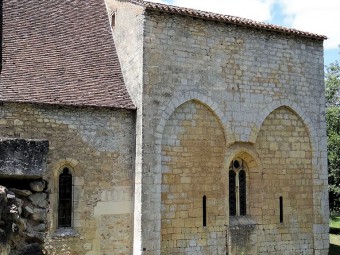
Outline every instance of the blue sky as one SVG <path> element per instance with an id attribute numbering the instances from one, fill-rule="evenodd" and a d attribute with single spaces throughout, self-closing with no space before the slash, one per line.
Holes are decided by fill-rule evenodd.
<path id="1" fill-rule="evenodd" d="M 324 45 L 325 49 L 325 65 L 328 65 L 336 60 L 340 60 L 340 30 L 338 26 L 340 23 L 340 0 L 255 0 L 211 0 L 207 1 L 203 0 L 149 0 L 147 1 L 158 2 L 213 12 L 237 16 L 288 27 L 319 34 L 326 35 L 329 39 L 325 41 Z"/>

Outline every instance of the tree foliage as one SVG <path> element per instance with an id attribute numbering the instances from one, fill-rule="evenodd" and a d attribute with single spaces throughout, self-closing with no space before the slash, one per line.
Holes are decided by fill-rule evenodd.
<path id="1" fill-rule="evenodd" d="M 327 136 L 328 161 L 329 181 L 329 195 L 330 209 L 333 211 L 340 211 L 340 66 L 338 61 L 337 61 L 328 67 L 325 79 L 325 84 L 326 108 Z"/>
<path id="2" fill-rule="evenodd" d="M 340 106 L 340 65 L 338 61 L 334 61 L 336 62 L 331 64 L 330 65 L 327 69 L 326 76 L 326 81 L 325 79 L 326 86 L 325 90 L 326 102 L 327 107 L 329 107 Z"/>

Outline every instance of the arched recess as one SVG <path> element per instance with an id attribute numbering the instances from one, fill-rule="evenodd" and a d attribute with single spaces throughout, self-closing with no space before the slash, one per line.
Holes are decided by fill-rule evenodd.
<path id="1" fill-rule="evenodd" d="M 212 110 L 217 117 L 222 126 L 223 126 L 225 138 L 227 142 L 227 144 L 231 144 L 235 142 L 235 137 L 230 125 L 230 120 L 226 118 L 225 114 L 223 112 L 218 103 L 208 96 L 194 91 L 182 92 L 182 91 L 175 94 L 170 101 L 165 104 L 165 107 L 161 108 L 160 119 L 156 129 L 155 135 L 157 139 L 156 144 L 160 144 L 162 137 L 164 128 L 167 121 L 176 109 L 181 105 L 191 100 L 195 100 L 206 106 Z"/>
<path id="2" fill-rule="evenodd" d="M 294 102 L 288 99 L 281 99 L 283 100 L 278 100 L 267 104 L 259 113 L 255 115 L 256 117 L 251 133 L 249 137 L 249 142 L 256 143 L 257 138 L 264 121 L 273 111 L 281 107 L 285 107 L 300 117 L 308 131 L 313 151 L 318 151 L 318 137 L 317 132 L 312 122 L 307 113 L 303 110 L 301 106 Z"/>
<path id="3" fill-rule="evenodd" d="M 170 252 L 205 254 L 222 254 L 225 250 L 225 221 L 226 217 L 225 204 L 226 171 L 223 171 L 224 152 L 226 143 L 223 127 L 215 113 L 205 105 L 196 100 L 190 100 L 177 107 L 165 124 L 162 137 L 161 152 L 161 172 L 162 176 L 161 193 L 161 254 L 173 254 Z"/>
<path id="4" fill-rule="evenodd" d="M 314 220 L 313 189 L 313 149 L 310 132 L 303 120 L 295 111 L 288 107 L 279 107 L 270 113 L 263 122 L 258 134 L 256 142 L 254 146 L 262 162 L 262 179 L 263 191 L 261 213 L 258 218 L 258 223 L 262 225 L 264 229 L 274 229 L 276 237 L 272 237 L 276 240 L 274 249 L 280 253 L 285 252 L 292 253 L 296 250 L 299 250 L 304 243 L 312 244 L 307 248 L 306 253 L 312 253 L 313 245 L 313 226 Z M 264 243 L 267 236 L 263 236 Z M 288 251 L 286 247 L 290 247 Z M 282 237 L 284 233 L 285 238 Z"/>

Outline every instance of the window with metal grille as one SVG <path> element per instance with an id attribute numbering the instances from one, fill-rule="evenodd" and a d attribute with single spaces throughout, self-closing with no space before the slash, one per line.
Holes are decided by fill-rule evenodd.
<path id="1" fill-rule="evenodd" d="M 230 165 L 229 170 L 229 215 L 232 216 L 247 215 L 247 191 L 246 172 L 246 168 L 245 164 L 243 160 L 233 160 Z"/>
<path id="2" fill-rule="evenodd" d="M 231 170 L 229 172 L 229 211 L 231 212 L 229 212 L 231 216 L 235 216 L 236 214 L 236 175 L 235 171 Z"/>
<path id="3" fill-rule="evenodd" d="M 59 176 L 59 191 L 58 212 L 58 227 L 71 227 L 72 213 L 72 174 L 71 174 L 69 169 L 65 167 L 62 172 Z"/>
<path id="4" fill-rule="evenodd" d="M 239 191 L 240 211 L 240 215 L 246 215 L 246 205 L 247 207 L 246 200 L 246 173 L 244 170 L 240 170 L 242 171 L 239 171 Z"/>

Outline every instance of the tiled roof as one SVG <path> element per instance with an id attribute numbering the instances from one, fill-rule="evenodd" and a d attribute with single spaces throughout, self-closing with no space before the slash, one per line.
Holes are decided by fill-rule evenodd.
<path id="1" fill-rule="evenodd" d="M 104 0 L 69 1 L 37 0 L 3 0 L 3 17 L 2 68 L 0 86 L 0 101 L 13 102 L 24 102 L 48 104 L 105 107 L 134 109 L 135 107 L 124 84 L 123 78 L 112 35 Z"/>
<path id="2" fill-rule="evenodd" d="M 315 39 L 324 40 L 328 38 L 325 36 L 284 27 L 255 21 L 248 19 L 227 15 L 225 15 L 208 12 L 187 8 L 180 7 L 151 2 L 140 0 L 130 0 L 130 2 L 140 5 L 146 8 L 146 9 L 169 13 L 182 15 L 194 17 L 202 19 L 222 22 L 246 27 L 255 28 L 272 31 L 295 35 L 303 37 L 307 37 Z"/>

